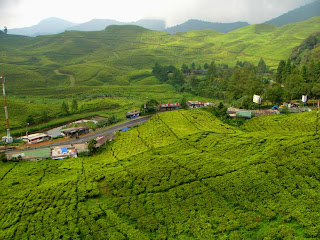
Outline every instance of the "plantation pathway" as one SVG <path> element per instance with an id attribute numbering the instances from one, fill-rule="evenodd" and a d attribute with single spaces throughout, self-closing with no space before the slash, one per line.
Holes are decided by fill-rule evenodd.
<path id="1" fill-rule="evenodd" d="M 56 73 L 54 74 L 61 75 L 65 75 L 70 77 L 70 86 L 73 87 L 75 86 L 75 83 L 76 79 L 74 75 L 72 74 L 64 73 L 57 69 L 58 70 L 53 71 Z"/>

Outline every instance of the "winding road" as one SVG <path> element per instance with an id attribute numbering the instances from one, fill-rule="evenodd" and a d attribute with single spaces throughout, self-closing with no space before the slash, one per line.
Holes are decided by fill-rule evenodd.
<path id="1" fill-rule="evenodd" d="M 74 75 L 66 73 L 64 73 L 57 69 L 57 70 L 54 71 L 56 75 L 65 75 L 70 77 L 70 86 L 73 87 L 75 86 L 75 83 L 76 79 Z"/>

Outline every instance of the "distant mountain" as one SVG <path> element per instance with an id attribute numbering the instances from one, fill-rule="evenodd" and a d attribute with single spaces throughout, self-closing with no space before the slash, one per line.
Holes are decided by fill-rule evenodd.
<path id="1" fill-rule="evenodd" d="M 246 22 L 225 23 L 218 23 L 210 22 L 199 20 L 192 19 L 182 24 L 169 28 L 165 29 L 168 33 L 173 34 L 179 32 L 187 32 L 193 30 L 214 30 L 219 31 L 225 33 L 227 33 L 236 29 L 244 27 L 250 25 Z"/>
<path id="2" fill-rule="evenodd" d="M 157 31 L 161 31 L 165 30 L 166 26 L 166 25 L 165 21 L 161 20 L 153 19 L 142 19 L 140 20 L 135 22 L 129 23 L 132 24 L 137 25 L 148 29 Z"/>
<path id="3" fill-rule="evenodd" d="M 63 32 L 68 28 L 73 26 L 77 24 L 62 19 L 56 18 L 48 18 L 43 20 L 36 25 L 29 27 L 22 28 L 8 29 L 8 34 L 24 35 L 29 36 L 48 35 L 55 34 Z"/>
<path id="4" fill-rule="evenodd" d="M 320 16 L 320 0 L 316 0 L 316 1 L 296 9 L 282 15 L 266 22 L 264 23 L 268 24 L 272 24 L 276 26 L 282 26 L 287 24 L 299 22 L 304 21 L 316 16 Z"/>
<path id="5" fill-rule="evenodd" d="M 89 21 L 84 23 L 67 28 L 67 30 L 86 31 L 99 31 L 104 30 L 107 26 L 114 25 L 124 25 L 124 23 L 115 20 L 109 19 L 93 19 Z"/>
<path id="6" fill-rule="evenodd" d="M 111 25 L 135 25 L 146 28 L 152 30 L 164 30 L 165 28 L 165 23 L 163 20 L 149 19 L 142 19 L 138 21 L 134 22 L 120 22 L 115 20 L 105 19 L 93 19 L 93 20 L 68 28 L 67 30 L 88 31 L 100 31 Z"/>

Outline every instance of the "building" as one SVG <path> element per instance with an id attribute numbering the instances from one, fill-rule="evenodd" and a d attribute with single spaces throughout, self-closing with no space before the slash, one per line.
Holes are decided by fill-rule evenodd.
<path id="1" fill-rule="evenodd" d="M 140 111 L 139 110 L 136 110 L 132 111 L 126 113 L 126 118 L 132 119 L 138 117 L 139 117 L 140 113 Z"/>
<path id="2" fill-rule="evenodd" d="M 51 158 L 56 160 L 59 159 L 64 159 L 68 157 L 71 158 L 77 158 L 78 155 L 77 152 L 76 148 L 73 146 L 58 146 L 60 147 L 55 147 L 51 149 Z"/>
<path id="3" fill-rule="evenodd" d="M 44 133 L 35 133 L 37 134 L 33 134 L 25 136 L 21 138 L 25 143 L 32 144 L 41 142 L 46 141 L 51 139 L 52 138 L 48 135 Z"/>
<path id="4" fill-rule="evenodd" d="M 169 103 L 167 104 L 160 104 L 158 107 L 159 111 L 167 111 L 178 110 L 180 108 L 180 104 L 178 103 Z"/>
<path id="5" fill-rule="evenodd" d="M 70 128 L 62 130 L 61 131 L 61 135 L 69 137 L 78 137 L 79 135 L 89 133 L 89 128 L 87 127 L 77 127 L 75 128 Z"/>
<path id="6" fill-rule="evenodd" d="M 187 106 L 188 104 L 189 108 L 200 108 L 205 106 L 205 103 L 204 102 L 194 101 L 187 101 Z"/>
<path id="7" fill-rule="evenodd" d="M 97 148 L 104 145 L 108 139 L 106 136 L 100 136 L 102 137 L 97 137 L 96 139 L 97 143 L 95 145 Z"/>

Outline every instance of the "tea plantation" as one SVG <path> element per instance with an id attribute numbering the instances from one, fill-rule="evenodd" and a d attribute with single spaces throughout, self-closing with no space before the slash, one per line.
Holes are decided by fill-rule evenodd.
<path id="1" fill-rule="evenodd" d="M 255 239 L 320 239 L 320 153 L 319 136 L 315 136 L 316 112 L 287 115 L 262 117 L 247 121 L 240 129 L 224 124 L 206 110 L 182 110 L 158 114 L 145 124 L 118 135 L 100 154 L 84 158 L 35 162 L 0 163 L 0 239 Z"/>
<path id="2" fill-rule="evenodd" d="M 315 17 L 305 21 L 287 25 L 279 28 L 265 24 L 252 25 L 224 34 L 212 30 L 193 31 L 171 35 L 165 32 L 153 31 L 135 26 L 108 26 L 105 31 L 89 32 L 67 31 L 60 34 L 46 36 L 30 37 L 11 35 L 1 35 L 0 42 L 0 72 L 4 72 L 6 79 L 6 87 L 8 98 L 8 108 L 11 126 L 14 135 L 19 135 L 24 132 L 28 117 L 34 118 L 35 123 L 30 130 L 38 130 L 77 119 L 85 118 L 95 115 L 109 117 L 112 113 L 121 116 L 128 110 L 137 109 L 151 97 L 161 102 L 171 102 L 180 101 L 183 96 L 178 90 L 167 84 L 160 84 L 159 80 L 153 76 L 152 69 L 156 63 L 166 66 L 171 64 L 180 69 L 183 64 L 201 66 L 214 60 L 217 63 L 233 66 L 239 61 L 246 61 L 256 65 L 262 57 L 271 69 L 276 69 L 280 60 L 289 58 L 293 48 L 299 45 L 311 34 L 319 31 L 320 25 L 320 17 Z M 79 109 L 69 114 L 80 114 L 63 120 L 59 109 L 63 101 L 69 104 L 74 100 L 78 100 Z M 4 112 L 0 110 L 0 137 L 6 133 Z M 187 100 L 212 101 L 213 96 L 204 96 L 212 99 L 204 99 L 189 94 Z M 45 115 L 45 119 L 39 119 L 41 115 Z"/>

